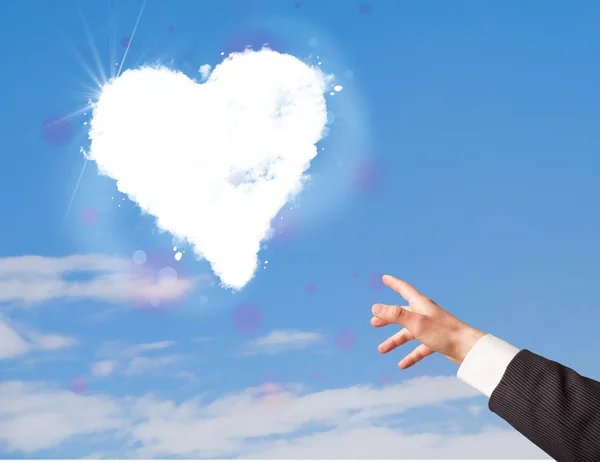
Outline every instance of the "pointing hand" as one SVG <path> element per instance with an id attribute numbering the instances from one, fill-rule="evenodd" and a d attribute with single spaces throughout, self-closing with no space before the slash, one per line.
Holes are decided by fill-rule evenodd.
<path id="1" fill-rule="evenodd" d="M 460 365 L 470 350 L 485 333 L 471 327 L 445 310 L 408 283 L 387 275 L 383 277 L 383 283 L 398 293 L 408 302 L 408 306 L 374 304 L 372 310 L 374 316 L 371 320 L 371 326 L 380 327 L 392 324 L 400 324 L 404 328 L 378 346 L 379 352 L 384 354 L 412 340 L 417 340 L 422 343 L 399 362 L 398 366 L 402 369 L 410 367 L 422 359 L 436 352 L 443 354 L 452 361 Z"/>

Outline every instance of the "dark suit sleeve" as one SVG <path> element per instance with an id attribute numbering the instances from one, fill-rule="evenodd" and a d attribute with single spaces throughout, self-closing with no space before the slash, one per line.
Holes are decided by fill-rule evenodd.
<path id="1" fill-rule="evenodd" d="M 489 402 L 490 410 L 505 420 L 517 430 L 558 462 L 600 462 L 600 383 L 580 375 L 571 369 L 526 350 L 521 350 L 509 364 L 501 380 L 491 395 Z"/>

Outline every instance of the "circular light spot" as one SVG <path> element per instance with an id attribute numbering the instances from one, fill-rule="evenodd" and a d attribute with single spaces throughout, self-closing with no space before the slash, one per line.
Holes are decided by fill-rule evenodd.
<path id="1" fill-rule="evenodd" d="M 260 405 L 271 411 L 277 411 L 282 409 L 288 403 L 291 395 L 284 385 L 278 382 L 272 381 L 274 382 L 266 382 L 260 386 L 254 396 Z"/>
<path id="2" fill-rule="evenodd" d="M 356 335 L 352 332 L 348 330 L 342 330 L 337 333 L 335 339 L 335 343 L 338 350 L 344 351 L 348 351 L 354 348 L 357 342 Z"/>
<path id="3" fill-rule="evenodd" d="M 147 256 L 145 252 L 141 250 L 138 250 L 133 253 L 132 259 L 135 264 L 140 265 L 144 264 L 147 260 Z"/>
<path id="4" fill-rule="evenodd" d="M 79 377 L 72 379 L 70 384 L 70 388 L 72 392 L 79 395 L 80 394 L 84 393 L 87 389 L 87 384 L 86 380 L 82 377 Z"/>
<path id="5" fill-rule="evenodd" d="M 379 290 L 384 289 L 385 285 L 382 280 L 382 276 L 384 276 L 380 273 L 373 273 L 368 276 L 368 282 L 372 289 L 375 290 Z"/>
<path id="6" fill-rule="evenodd" d="M 127 48 L 130 46 L 131 42 L 131 37 L 127 36 L 123 37 L 122 37 L 121 41 L 121 45 L 123 48 Z"/>
<path id="7" fill-rule="evenodd" d="M 314 283 L 308 283 L 306 286 L 306 292 L 310 294 L 313 294 L 317 292 L 317 285 Z"/>
<path id="8" fill-rule="evenodd" d="M 42 124 L 41 133 L 42 138 L 51 146 L 62 146 L 67 144 L 72 138 L 74 134 L 73 124 L 66 118 L 59 116 L 52 116 L 45 119 Z"/>
<path id="9" fill-rule="evenodd" d="M 327 124 L 330 125 L 334 123 L 336 119 L 336 118 L 335 114 L 331 111 L 327 111 Z"/>
<path id="10" fill-rule="evenodd" d="M 359 11 L 361 15 L 367 15 L 371 13 L 371 6 L 367 3 L 364 2 L 359 5 Z"/>
<path id="11" fill-rule="evenodd" d="M 372 193 L 379 189 L 383 181 L 383 174 L 382 169 L 379 163 L 371 159 L 360 161 L 354 164 L 351 169 L 351 177 L 350 179 L 355 189 L 361 192 Z"/>
<path id="12" fill-rule="evenodd" d="M 233 324 L 236 330 L 243 334 L 251 334 L 256 332 L 261 329 L 263 322 L 263 316 L 262 312 L 258 306 L 254 304 L 242 304 L 237 307 L 233 314 Z"/>
<path id="13" fill-rule="evenodd" d="M 308 39 L 308 45 L 313 48 L 316 48 L 318 46 L 318 42 L 317 38 L 313 38 L 315 37 Z"/>
<path id="14" fill-rule="evenodd" d="M 301 2 L 295 2 L 295 8 L 297 9 L 301 8 L 302 4 Z"/>
<path id="15" fill-rule="evenodd" d="M 358 272 L 354 272 L 352 275 L 353 278 L 356 279 L 360 276 L 359 275 Z"/>
<path id="16" fill-rule="evenodd" d="M 171 34 L 174 32 L 174 26 L 170 25 L 167 28 L 168 33 Z"/>
<path id="17" fill-rule="evenodd" d="M 95 225 L 98 221 L 99 217 L 99 215 L 96 209 L 92 208 L 84 208 L 81 213 L 81 217 L 82 223 L 86 226 L 91 226 Z"/>
<path id="18" fill-rule="evenodd" d="M 156 299 L 151 299 L 150 302 L 151 306 L 155 308 L 158 308 L 160 305 L 160 300 Z"/>
<path id="19" fill-rule="evenodd" d="M 390 385 L 392 383 L 392 379 L 389 375 L 385 375 L 385 374 L 380 376 L 379 381 L 382 386 Z"/>
<path id="20" fill-rule="evenodd" d="M 355 76 L 354 75 L 353 71 L 349 70 L 346 70 L 344 73 L 345 78 L 350 79 L 351 79 Z"/>
<path id="21" fill-rule="evenodd" d="M 159 283 L 164 284 L 172 285 L 176 283 L 178 276 L 176 270 L 170 267 L 164 267 L 159 271 L 158 276 Z"/>

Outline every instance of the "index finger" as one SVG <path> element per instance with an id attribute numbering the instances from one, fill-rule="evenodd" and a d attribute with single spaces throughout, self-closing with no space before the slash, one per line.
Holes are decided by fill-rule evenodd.
<path id="1" fill-rule="evenodd" d="M 423 296 L 417 289 L 407 282 L 394 277 L 389 275 L 385 275 L 381 278 L 385 285 L 386 285 L 395 291 L 403 297 L 407 302 L 411 303 L 416 301 Z"/>

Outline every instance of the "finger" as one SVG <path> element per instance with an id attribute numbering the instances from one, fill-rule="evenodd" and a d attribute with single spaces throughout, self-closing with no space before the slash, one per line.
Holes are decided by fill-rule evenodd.
<path id="1" fill-rule="evenodd" d="M 371 325 L 374 327 L 381 327 L 386 326 L 391 324 L 391 323 L 380 319 L 376 317 L 372 317 L 370 321 Z"/>
<path id="2" fill-rule="evenodd" d="M 409 283 L 401 280 L 389 275 L 385 275 L 381 278 L 385 285 L 386 285 L 395 291 L 403 297 L 409 304 L 417 301 L 418 299 L 424 297 L 421 293 Z"/>
<path id="3" fill-rule="evenodd" d="M 414 340 L 414 336 L 405 327 L 402 330 L 390 337 L 378 346 L 378 351 L 383 354 L 387 353 L 404 344 L 412 340 Z"/>
<path id="4" fill-rule="evenodd" d="M 386 321 L 376 317 L 372 317 L 370 321 L 371 325 L 374 327 L 381 327 L 389 325 L 393 323 Z M 412 311 L 410 307 L 406 306 L 402 306 L 402 308 L 407 310 Z"/>
<path id="5" fill-rule="evenodd" d="M 412 366 L 424 358 L 434 353 L 432 349 L 423 344 L 421 344 L 399 362 L 398 365 L 401 369 L 406 369 Z"/>
<path id="6" fill-rule="evenodd" d="M 424 322 L 426 318 L 425 316 L 400 306 L 394 305 L 393 306 L 380 304 L 374 304 L 372 310 L 373 315 L 378 318 L 389 323 L 399 324 L 409 329 L 415 337 L 418 337 L 422 331 Z"/>

